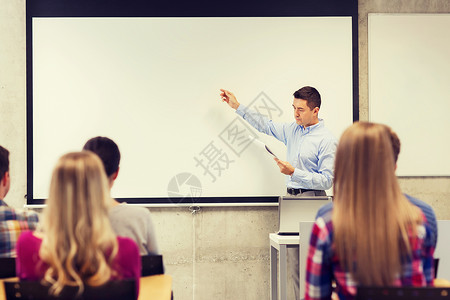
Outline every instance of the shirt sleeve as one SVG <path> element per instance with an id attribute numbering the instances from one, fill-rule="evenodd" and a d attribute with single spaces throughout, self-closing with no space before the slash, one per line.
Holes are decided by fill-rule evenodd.
<path id="1" fill-rule="evenodd" d="M 235 112 L 239 115 L 253 127 L 258 131 L 274 137 L 285 144 L 287 143 L 285 130 L 286 124 L 280 123 L 275 123 L 270 120 L 265 116 L 255 111 L 250 109 L 244 105 L 240 104 L 240 105 Z"/>
<path id="2" fill-rule="evenodd" d="M 291 176 L 292 181 L 298 182 L 304 187 L 308 189 L 324 190 L 328 190 L 332 187 L 334 170 L 334 164 L 335 156 L 337 145 L 337 140 L 333 139 L 326 139 L 323 143 L 319 149 L 318 158 L 318 168 L 317 172 L 312 172 L 295 168 L 294 172 Z"/>
<path id="3" fill-rule="evenodd" d="M 434 275 L 435 275 L 434 258 L 434 252 L 436 247 L 437 241 L 437 225 L 436 218 L 434 213 L 431 208 L 430 211 L 423 211 L 424 224 L 425 230 L 425 236 L 422 247 L 422 257 L 421 257 L 423 269 L 423 274 L 424 274 L 427 286 L 433 285 Z"/>
<path id="4" fill-rule="evenodd" d="M 437 222 L 436 216 L 432 208 L 430 206 L 428 210 L 423 210 L 426 220 L 426 225 L 427 234 L 431 237 L 427 238 L 427 242 L 431 247 L 436 248 L 438 235 Z"/>
<path id="5" fill-rule="evenodd" d="M 322 218 L 318 218 L 315 223 L 312 230 L 306 265 L 305 288 L 305 300 L 331 299 L 332 291 L 332 276 L 333 278 L 331 263 L 331 258 L 328 251 L 331 246 L 329 235 L 325 222 Z"/>
<path id="6" fill-rule="evenodd" d="M 428 244 L 436 249 L 438 232 L 437 227 L 437 222 L 435 213 L 432 207 L 428 204 L 422 201 L 407 194 L 405 194 L 406 198 L 413 204 L 419 208 L 422 212 L 425 218 L 425 222 L 427 238 L 425 241 Z"/>

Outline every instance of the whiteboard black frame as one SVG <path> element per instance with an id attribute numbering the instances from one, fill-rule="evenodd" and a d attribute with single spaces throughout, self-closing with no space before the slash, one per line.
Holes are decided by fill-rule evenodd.
<path id="1" fill-rule="evenodd" d="M 358 0 L 344 0 L 340 1 L 326 0 L 246 1 L 231 0 L 227 1 L 178 1 L 115 0 L 33 0 L 26 2 L 26 65 L 27 141 L 27 205 L 37 205 L 45 203 L 45 199 L 35 199 L 33 195 L 33 82 L 32 55 L 33 51 L 32 36 L 32 18 L 37 17 L 43 18 L 66 17 L 352 17 L 352 57 L 353 87 L 353 121 L 359 121 L 359 92 L 358 43 Z M 248 204 L 264 203 L 271 204 L 278 202 L 279 195 L 263 197 L 200 197 L 193 202 L 191 198 L 184 198 L 176 199 L 167 197 L 161 198 L 120 198 L 116 200 L 137 204 L 205 204 L 209 203 Z"/>

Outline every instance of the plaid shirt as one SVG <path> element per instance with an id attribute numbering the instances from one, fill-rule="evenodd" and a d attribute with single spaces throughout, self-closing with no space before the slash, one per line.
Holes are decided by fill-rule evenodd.
<path id="1" fill-rule="evenodd" d="M 321 214 L 317 218 L 312 230 L 306 268 L 305 296 L 305 300 L 314 299 L 331 299 L 332 287 L 332 281 L 336 281 L 336 290 L 340 300 L 353 299 L 355 298 L 357 283 L 352 277 L 351 273 L 341 268 L 340 262 L 334 250 L 333 239 L 332 208 L 326 211 L 322 210 Z M 403 265 L 403 273 L 393 282 L 392 286 L 421 286 L 432 285 L 434 274 L 433 256 L 434 250 L 433 242 L 428 240 L 434 238 L 425 226 L 421 225 L 417 227 L 418 236 L 410 238 L 412 254 L 412 259 L 407 260 Z"/>
<path id="2" fill-rule="evenodd" d="M 16 243 L 21 233 L 26 230 L 33 230 L 36 228 L 38 221 L 38 215 L 34 212 L 30 212 L 26 211 L 16 210 L 8 206 L 4 201 L 0 199 L 0 257 L 16 257 Z"/>

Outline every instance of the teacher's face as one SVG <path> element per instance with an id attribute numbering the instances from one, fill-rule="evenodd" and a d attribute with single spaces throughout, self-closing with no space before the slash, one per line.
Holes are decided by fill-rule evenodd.
<path id="1" fill-rule="evenodd" d="M 317 115 L 319 110 L 317 106 L 315 108 L 311 110 L 307 105 L 307 101 L 306 100 L 294 98 L 293 102 L 294 116 L 296 123 L 301 126 L 306 127 L 316 124 L 318 121 Z"/>

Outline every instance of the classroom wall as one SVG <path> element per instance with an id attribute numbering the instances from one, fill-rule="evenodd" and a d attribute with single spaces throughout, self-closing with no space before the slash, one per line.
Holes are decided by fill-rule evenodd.
<path id="1" fill-rule="evenodd" d="M 368 120 L 369 116 L 368 83 L 368 13 L 450 13 L 450 2 L 445 0 L 415 0 L 417 1 L 399 0 L 392 1 L 386 0 L 358 0 L 359 28 L 359 80 L 360 120 Z M 416 197 L 430 204 L 434 208 L 438 219 L 450 219 L 450 177 L 399 177 L 401 187 L 404 192 Z M 428 101 L 424 98 L 424 103 Z"/>
<path id="2" fill-rule="evenodd" d="M 204 208 L 193 214 L 188 208 L 180 207 L 151 209 L 156 227 L 160 249 L 164 255 L 167 271 L 174 279 L 174 295 L 177 300 L 192 299 L 269 299 L 269 248 L 268 233 L 276 231 L 277 225 L 277 207 L 229 207 Z M 11 190 L 5 200 L 13 207 L 24 207 L 26 188 L 26 120 L 25 79 L 25 0 L 0 0 L 0 144 L 11 151 Z M 368 65 L 367 42 L 367 13 L 450 13 L 450 1 L 443 0 L 359 0 L 359 16 L 360 120 L 368 120 Z M 401 187 L 406 192 L 427 202 L 433 206 L 439 219 L 450 219 L 450 177 L 435 177 L 427 178 L 415 177 L 413 178 L 400 178 Z"/>

